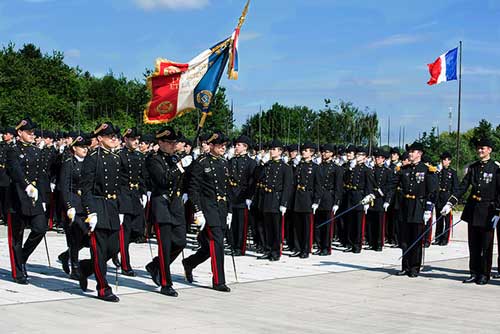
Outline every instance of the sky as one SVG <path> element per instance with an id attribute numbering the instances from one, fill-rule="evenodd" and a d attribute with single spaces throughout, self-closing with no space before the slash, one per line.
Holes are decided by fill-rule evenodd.
<path id="1" fill-rule="evenodd" d="M 349 101 L 362 109 L 366 107 L 380 115 L 382 143 L 387 143 L 389 117 L 391 122 L 390 145 L 399 144 L 399 127 L 405 127 L 406 143 L 437 126 L 441 132 L 448 131 L 450 109 L 452 113 L 452 131 L 457 128 L 458 82 L 454 81 L 432 86 L 426 85 L 429 75 L 426 64 L 434 62 L 437 57 L 463 42 L 461 130 L 473 128 L 483 118 L 498 126 L 500 118 L 500 1 L 427 1 L 253 0 L 241 34 L 239 49 L 239 81 L 229 81 L 225 76 L 221 82 L 234 106 L 236 123 L 241 125 L 249 116 L 258 112 L 260 105 L 265 110 L 276 102 L 286 105 L 304 105 L 316 110 L 323 108 L 326 97 L 336 104 L 341 100 Z M 110 72 L 142 80 L 145 69 L 154 67 L 155 58 L 161 57 L 184 63 L 232 33 L 247 0 L 0 0 L 0 45 L 14 42 L 18 48 L 27 43 L 35 43 L 43 52 L 64 51 L 66 63 L 100 76 Z"/>

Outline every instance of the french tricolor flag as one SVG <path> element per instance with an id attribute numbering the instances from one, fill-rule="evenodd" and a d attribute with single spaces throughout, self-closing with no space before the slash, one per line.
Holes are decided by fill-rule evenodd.
<path id="1" fill-rule="evenodd" d="M 435 62 L 431 64 L 428 64 L 429 71 L 431 76 L 430 80 L 428 81 L 428 85 L 440 84 L 439 83 L 453 80 L 457 80 L 457 60 L 458 48 L 455 48 L 437 58 Z"/>

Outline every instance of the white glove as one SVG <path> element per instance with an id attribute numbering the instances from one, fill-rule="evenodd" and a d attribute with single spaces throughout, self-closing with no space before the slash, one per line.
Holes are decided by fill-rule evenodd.
<path id="1" fill-rule="evenodd" d="M 180 162 L 183 168 L 185 168 L 187 167 L 192 163 L 193 159 L 191 155 L 186 155 L 185 157 L 180 160 Z"/>
<path id="2" fill-rule="evenodd" d="M 206 220 L 202 211 L 197 211 L 199 212 L 194 213 L 194 222 L 202 231 L 205 226 L 206 222 Z"/>
<path id="3" fill-rule="evenodd" d="M 120 225 L 122 225 L 124 220 L 124 214 L 120 214 L 118 215 L 119 217 Z"/>
<path id="4" fill-rule="evenodd" d="M 317 203 L 313 203 L 311 207 L 313 211 L 313 215 L 314 215 L 319 206 Z"/>
<path id="5" fill-rule="evenodd" d="M 363 209 L 365 214 L 367 214 L 368 210 L 370 205 L 369 204 L 365 204 L 364 206 L 363 204 Z"/>
<path id="6" fill-rule="evenodd" d="M 232 218 L 232 213 L 228 213 L 226 219 L 226 223 L 229 229 L 231 228 Z"/>
<path id="7" fill-rule="evenodd" d="M 390 205 L 390 203 L 386 202 L 383 204 L 384 211 L 387 212 L 388 208 Z"/>
<path id="8" fill-rule="evenodd" d="M 270 159 L 270 155 L 271 154 L 268 153 L 264 154 L 264 155 L 261 160 L 264 164 L 268 162 Z"/>
<path id="9" fill-rule="evenodd" d="M 356 165 L 356 160 L 354 159 L 350 161 L 350 165 L 349 166 L 351 169 L 355 167 Z"/>
<path id="10" fill-rule="evenodd" d="M 76 214 L 76 210 L 75 208 L 71 208 L 67 210 L 67 216 L 70 220 L 71 222 L 75 222 L 74 221 Z"/>
<path id="11" fill-rule="evenodd" d="M 298 155 L 293 159 L 293 165 L 296 166 L 300 163 L 301 159 L 301 157 L 302 156 Z"/>
<path id="12" fill-rule="evenodd" d="M 449 201 L 442 209 L 440 213 L 441 213 L 441 215 L 445 216 L 449 214 L 451 212 L 452 208 L 452 205 Z"/>
<path id="13" fill-rule="evenodd" d="M 248 210 L 250 210 L 251 204 L 252 204 L 252 200 L 250 199 L 246 199 L 245 202 Z"/>
<path id="14" fill-rule="evenodd" d="M 424 222 L 428 222 L 432 217 L 432 211 L 425 211 L 423 217 Z"/>
<path id="15" fill-rule="evenodd" d="M 38 192 L 37 188 L 36 188 L 31 184 L 30 184 L 26 187 L 25 191 L 30 198 L 34 199 L 35 203 L 38 199 Z"/>
<path id="16" fill-rule="evenodd" d="M 54 192 L 56 188 L 56 184 L 54 183 L 50 183 L 50 186 L 51 192 Z"/>
<path id="17" fill-rule="evenodd" d="M 495 229 L 497 225 L 500 220 L 500 216 L 497 215 L 493 217 L 492 220 L 491 219 L 493 229 Z"/>
<path id="18" fill-rule="evenodd" d="M 334 215 L 337 211 L 338 211 L 339 207 L 338 205 L 334 205 L 332 208 L 332 211 Z"/>
<path id="19" fill-rule="evenodd" d="M 46 212 L 47 211 L 46 207 L 46 203 L 42 202 L 43 211 Z"/>
<path id="20" fill-rule="evenodd" d="M 89 214 L 86 220 L 86 221 L 89 225 L 90 226 L 90 230 L 93 232 L 97 224 L 98 219 L 97 217 L 97 213 L 93 213 Z"/>
<path id="21" fill-rule="evenodd" d="M 372 202 L 376 198 L 375 195 L 371 194 L 370 194 L 366 196 L 362 199 L 361 204 L 366 205 Z"/>
<path id="22" fill-rule="evenodd" d="M 184 205 L 188 200 L 188 195 L 187 193 L 183 193 L 182 196 L 182 200 Z"/>
<path id="23" fill-rule="evenodd" d="M 150 201 L 151 197 L 151 193 L 152 195 L 151 191 L 147 191 L 146 196 L 147 194 L 147 200 Z"/>
<path id="24" fill-rule="evenodd" d="M 287 210 L 288 209 L 284 206 L 280 206 L 279 209 L 280 213 L 281 211 L 282 216 L 284 216 Z"/>
<path id="25" fill-rule="evenodd" d="M 146 207 L 148 199 L 147 195 L 143 194 L 140 199 L 140 202 L 144 210 L 145 206 Z"/>

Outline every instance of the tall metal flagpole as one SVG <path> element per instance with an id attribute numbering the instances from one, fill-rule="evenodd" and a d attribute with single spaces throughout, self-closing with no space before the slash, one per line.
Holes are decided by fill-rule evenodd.
<path id="1" fill-rule="evenodd" d="M 262 149 L 262 129 L 261 125 L 262 119 L 262 109 L 260 105 L 259 108 L 259 151 L 263 150 Z"/>
<path id="2" fill-rule="evenodd" d="M 462 41 L 460 41 L 459 44 L 459 75 L 458 102 L 458 106 L 457 127 L 457 144 L 456 151 L 457 149 L 456 155 L 457 171 L 459 171 L 460 161 L 459 163 L 460 157 L 460 132 L 461 110 L 461 80 L 462 74 L 461 70 L 462 66 Z"/>

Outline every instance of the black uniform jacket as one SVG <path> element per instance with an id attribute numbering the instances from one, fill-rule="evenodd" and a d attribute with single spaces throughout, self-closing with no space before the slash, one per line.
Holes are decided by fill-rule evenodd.
<path id="1" fill-rule="evenodd" d="M 151 180 L 152 192 L 151 199 L 152 211 L 154 222 L 161 224 L 165 224 L 180 225 L 185 223 L 184 206 L 181 195 L 181 191 L 183 174 L 177 165 L 179 157 L 159 151 L 148 156 L 146 160 L 146 166 Z"/>
<path id="2" fill-rule="evenodd" d="M 7 198 L 7 204 L 11 211 L 19 213 L 28 216 L 34 216 L 44 213 L 42 203 L 42 193 L 39 187 L 39 181 L 43 173 L 41 166 L 41 150 L 33 144 L 19 142 L 14 145 L 10 146 L 7 151 L 7 159 L 6 163 L 8 176 L 12 180 Z M 28 196 L 25 190 L 30 183 L 38 189 L 38 199 L 36 202 Z"/>
<path id="3" fill-rule="evenodd" d="M 230 195 L 228 191 L 230 179 L 227 160 L 221 157 L 216 157 L 211 154 L 209 154 L 204 157 L 193 162 L 188 190 L 188 196 L 192 203 L 195 212 L 202 211 L 206 219 L 208 226 L 217 226 L 224 227 L 226 224 L 226 219 L 228 212 L 232 212 Z"/>
<path id="4" fill-rule="evenodd" d="M 102 147 L 98 147 L 85 158 L 83 165 L 81 186 L 82 190 L 82 204 L 87 213 L 97 213 L 98 220 L 96 229 L 120 230 L 118 198 L 120 187 L 120 158 L 118 154 Z"/>

